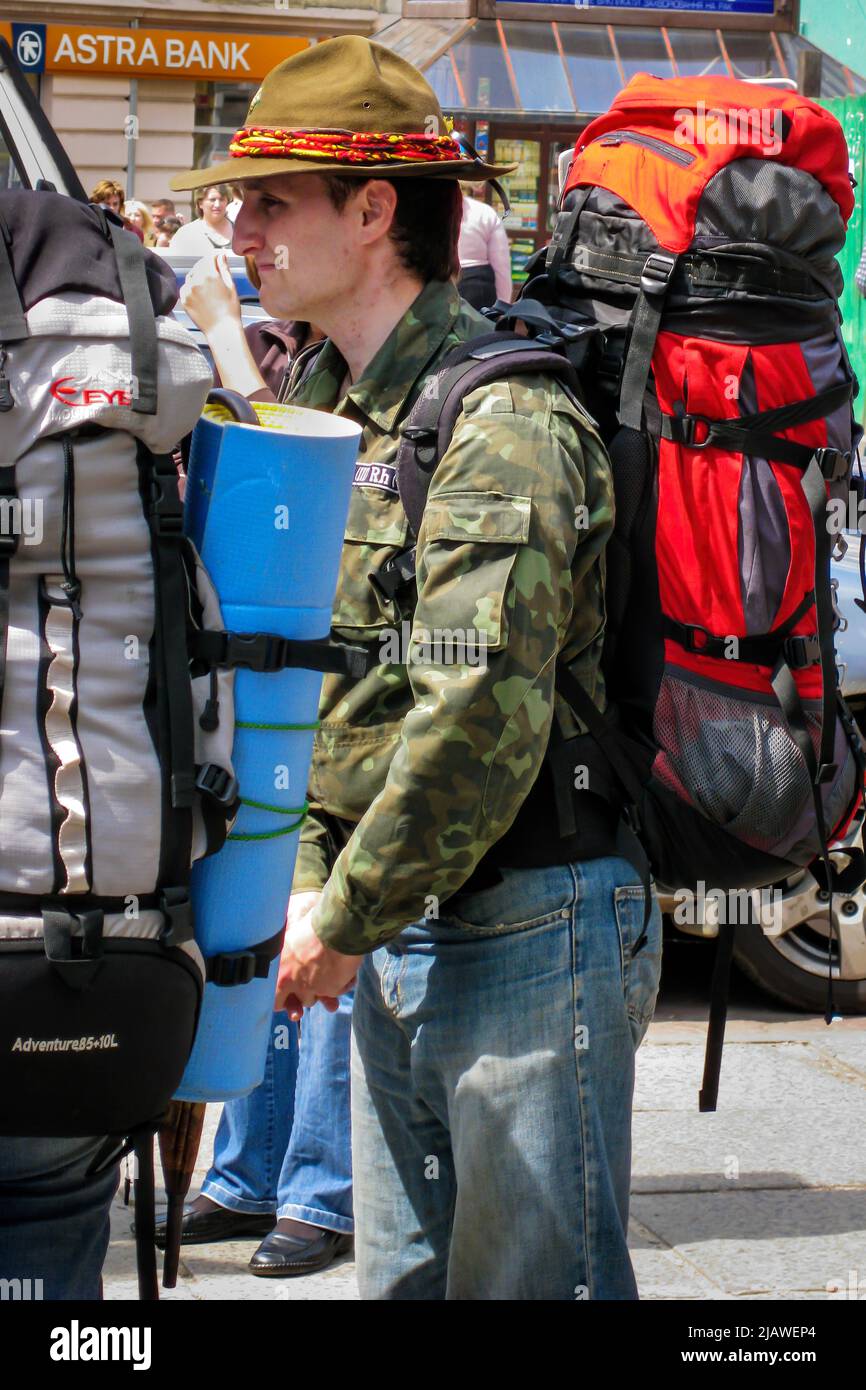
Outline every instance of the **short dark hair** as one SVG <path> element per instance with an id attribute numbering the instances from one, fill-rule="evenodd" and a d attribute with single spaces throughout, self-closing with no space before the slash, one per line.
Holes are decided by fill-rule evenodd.
<path id="1" fill-rule="evenodd" d="M 415 273 L 426 283 L 433 280 L 446 281 L 458 272 L 457 246 L 462 216 L 462 196 L 457 179 L 404 177 L 389 180 L 398 196 L 394 219 L 389 235 L 396 245 L 400 259 L 405 268 Z M 352 193 L 368 180 L 345 174 L 322 174 L 330 201 L 339 212 L 343 209 Z"/>

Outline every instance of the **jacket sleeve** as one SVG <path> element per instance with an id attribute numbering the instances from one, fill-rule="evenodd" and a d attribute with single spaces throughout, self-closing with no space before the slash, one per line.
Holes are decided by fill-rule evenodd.
<path id="1" fill-rule="evenodd" d="M 607 456 L 595 440 L 590 482 L 571 404 L 548 388 L 501 383 L 471 395 L 432 485 L 417 546 L 418 595 L 407 662 L 414 703 L 403 722 L 401 741 L 385 783 L 338 857 L 315 918 L 315 930 L 326 944 L 349 955 L 372 950 L 416 919 L 438 916 L 438 904 L 461 888 L 487 849 L 507 831 L 536 776 L 545 751 L 553 711 L 555 658 L 565 635 L 578 651 L 590 645 L 604 626 L 599 558 L 613 523 Z M 551 401 L 560 401 L 564 414 L 554 412 Z"/>
<path id="2" fill-rule="evenodd" d="M 323 889 L 328 879 L 331 867 L 331 857 L 329 853 L 329 837 L 324 821 L 314 808 L 310 808 L 301 826 L 297 856 L 292 885 L 292 893 Z"/>

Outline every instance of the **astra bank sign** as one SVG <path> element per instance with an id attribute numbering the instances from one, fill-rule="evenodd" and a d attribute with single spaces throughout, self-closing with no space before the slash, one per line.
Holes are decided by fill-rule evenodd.
<path id="1" fill-rule="evenodd" d="M 29 24 L 0 22 L 0 33 L 10 42 L 20 67 L 29 72 L 105 73 L 136 76 L 179 76 L 217 80 L 223 78 L 259 80 L 278 63 L 309 46 L 306 38 L 199 31 L 124 29 L 98 25 Z"/>

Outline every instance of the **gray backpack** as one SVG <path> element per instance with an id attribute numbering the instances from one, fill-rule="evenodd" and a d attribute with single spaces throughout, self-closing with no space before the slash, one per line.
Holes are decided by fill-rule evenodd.
<path id="1" fill-rule="evenodd" d="M 0 1134 L 115 1137 L 110 1152 L 153 1131 L 178 1084 L 192 1046 L 207 971 L 194 939 L 188 885 L 192 861 L 221 848 L 237 800 L 232 766 L 233 672 L 192 659 L 196 633 L 223 625 L 215 592 L 183 529 L 174 446 L 194 427 L 211 382 L 210 369 L 187 333 L 170 316 L 177 292 L 171 270 L 101 211 L 50 192 L 13 191 L 0 195 L 0 901 Z"/>

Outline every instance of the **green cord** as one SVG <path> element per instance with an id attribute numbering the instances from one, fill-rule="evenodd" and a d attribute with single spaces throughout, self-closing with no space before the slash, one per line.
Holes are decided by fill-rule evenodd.
<path id="1" fill-rule="evenodd" d="M 302 824 L 309 810 L 309 805 L 306 801 L 301 808 L 287 808 L 277 807 L 244 798 L 240 798 L 242 804 L 257 809 L 261 809 L 281 815 L 297 815 L 298 819 L 294 821 L 289 825 L 269 832 L 247 833 L 230 833 L 226 839 L 238 841 L 251 841 L 264 840 L 290 834 Z"/>
<path id="2" fill-rule="evenodd" d="M 303 823 L 309 808 L 306 802 L 299 808 L 282 808 L 241 797 L 241 804 L 281 815 L 297 815 L 300 817 L 289 825 L 269 832 L 249 833 L 230 833 L 226 839 L 238 841 L 249 841 L 264 840 L 290 834 Z M 316 730 L 321 726 L 318 720 L 311 723 L 266 723 L 243 721 L 236 721 L 236 728 L 281 731 L 293 731 Z"/>
<path id="3" fill-rule="evenodd" d="M 265 723 L 241 721 L 236 721 L 236 728 L 265 730 L 288 731 L 318 730 L 320 726 L 319 720 L 312 723 Z"/>

